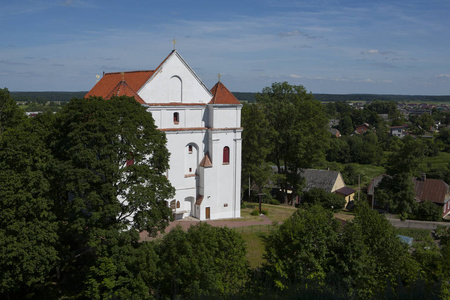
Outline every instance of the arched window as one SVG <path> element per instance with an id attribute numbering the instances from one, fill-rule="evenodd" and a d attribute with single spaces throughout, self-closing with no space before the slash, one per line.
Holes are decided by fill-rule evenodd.
<path id="1" fill-rule="evenodd" d="M 173 120 L 174 124 L 179 124 L 179 113 L 177 112 L 176 111 L 173 115 Z"/>
<path id="2" fill-rule="evenodd" d="M 227 146 L 226 145 L 223 149 L 223 164 L 229 164 L 229 160 L 230 154 L 229 147 Z"/>
<path id="3" fill-rule="evenodd" d="M 180 77 L 176 75 L 175 75 L 170 78 L 168 88 L 169 98 L 169 102 L 178 102 L 178 103 L 182 102 L 182 96 L 183 88 L 182 81 Z"/>

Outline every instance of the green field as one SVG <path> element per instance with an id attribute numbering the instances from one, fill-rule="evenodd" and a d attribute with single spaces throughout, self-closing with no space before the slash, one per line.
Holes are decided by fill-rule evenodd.
<path id="1" fill-rule="evenodd" d="M 450 162 L 450 153 L 444 152 L 439 152 L 439 155 L 434 157 L 426 157 L 422 159 L 419 165 L 420 170 L 425 171 L 425 170 L 439 167 L 443 166 L 447 166 Z"/>

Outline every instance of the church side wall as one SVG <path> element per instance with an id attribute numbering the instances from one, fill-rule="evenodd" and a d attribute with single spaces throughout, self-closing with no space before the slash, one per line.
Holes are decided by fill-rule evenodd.
<path id="1" fill-rule="evenodd" d="M 174 199 L 180 202 L 180 206 L 175 210 L 182 213 L 186 216 L 194 214 L 194 210 L 195 200 L 197 196 L 197 188 L 199 185 L 199 173 L 198 166 L 203 156 L 205 146 L 203 140 L 206 130 L 198 130 L 194 131 L 186 131 L 166 132 L 167 140 L 167 147 L 170 153 L 168 176 L 169 180 L 176 190 Z"/>
<path id="2" fill-rule="evenodd" d="M 211 171 L 212 175 L 205 178 L 205 198 L 210 200 L 203 206 L 210 205 L 211 209 L 211 219 L 233 218 L 240 217 L 240 184 L 241 162 L 241 130 L 210 130 L 210 140 L 212 144 L 213 154 L 212 162 L 213 166 Z M 229 158 L 228 163 L 224 161 L 224 148 L 229 147 Z"/>

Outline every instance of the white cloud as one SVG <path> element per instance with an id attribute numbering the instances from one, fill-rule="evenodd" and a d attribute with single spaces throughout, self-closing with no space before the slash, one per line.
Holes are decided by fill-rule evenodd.
<path id="1" fill-rule="evenodd" d="M 291 75 L 288 75 L 288 77 L 293 78 L 305 78 L 301 75 L 293 74 L 289 74 Z"/>
<path id="2" fill-rule="evenodd" d="M 280 33 L 280 36 L 284 37 L 288 37 L 302 35 L 302 33 L 300 31 L 296 30 L 288 32 Z"/>
<path id="3" fill-rule="evenodd" d="M 361 52 L 361 54 L 379 54 L 380 52 L 381 51 L 376 49 L 372 49 L 370 50 L 366 50 Z"/>
<path id="4" fill-rule="evenodd" d="M 434 76 L 437 78 L 450 78 L 450 74 L 440 74 L 438 75 Z"/>

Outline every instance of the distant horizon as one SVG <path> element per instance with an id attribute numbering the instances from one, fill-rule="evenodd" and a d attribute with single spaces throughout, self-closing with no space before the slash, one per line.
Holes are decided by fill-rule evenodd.
<path id="1" fill-rule="evenodd" d="M 445 95 L 419 94 L 385 94 L 363 93 L 318 93 L 310 92 L 313 94 L 334 95 L 368 95 L 389 96 L 408 96 L 415 97 L 413 96 L 424 97 L 428 97 L 426 96 L 435 97 L 450 97 L 450 94 Z M 76 91 L 52 90 L 42 91 L 12 91 L 8 89 L 9 93 L 53 93 L 51 92 L 60 93 L 88 93 L 89 91 L 90 90 L 82 91 L 84 90 Z M 261 93 L 261 91 L 259 92 L 241 91 L 230 91 L 233 93 Z"/>

